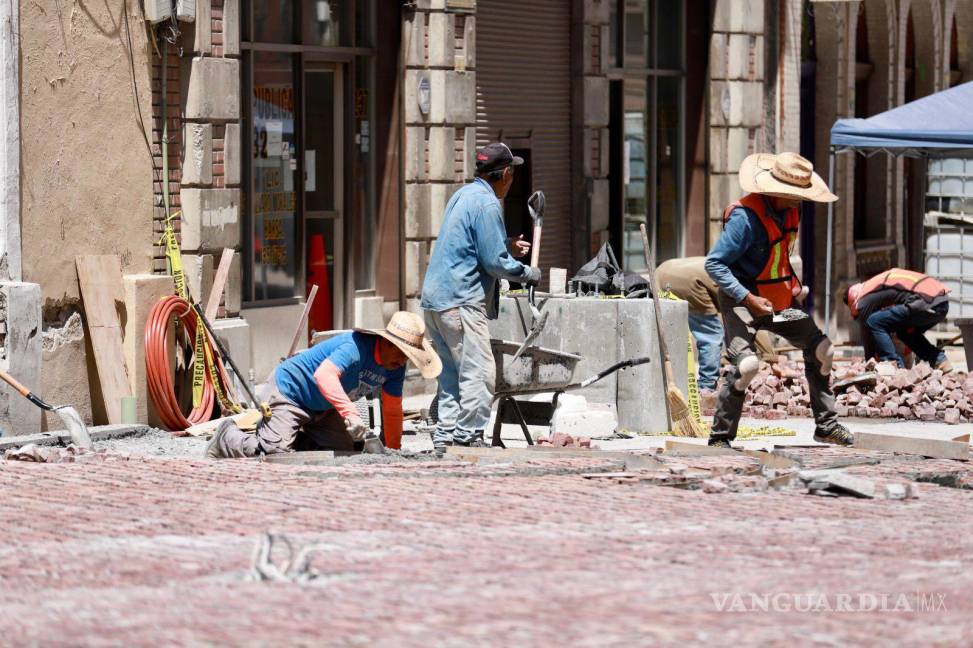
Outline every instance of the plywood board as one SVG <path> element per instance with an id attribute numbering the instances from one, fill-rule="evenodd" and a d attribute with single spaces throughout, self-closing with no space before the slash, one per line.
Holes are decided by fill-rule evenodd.
<path id="1" fill-rule="evenodd" d="M 109 424 L 122 423 L 121 408 L 121 398 L 132 396 L 124 355 L 122 326 L 119 317 L 119 308 L 124 308 L 124 291 L 121 271 L 118 257 L 114 255 L 99 255 L 95 256 L 77 256 L 76 263 L 88 331 L 90 338 L 105 408 Z"/>
<path id="2" fill-rule="evenodd" d="M 861 432 L 856 432 L 854 446 L 857 449 L 875 450 L 918 455 L 932 458 L 968 460 L 969 456 L 969 444 L 965 442 L 948 441 L 927 438 L 877 434 Z"/>
<path id="3" fill-rule="evenodd" d="M 207 319 L 211 322 L 217 317 L 218 309 L 225 287 L 235 253 L 233 249 L 224 249 L 213 282 L 208 301 L 205 307 L 204 313 Z"/>

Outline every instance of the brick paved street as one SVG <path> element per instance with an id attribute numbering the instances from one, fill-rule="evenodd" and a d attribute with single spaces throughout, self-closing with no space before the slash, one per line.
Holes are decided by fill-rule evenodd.
<path id="1" fill-rule="evenodd" d="M 476 465 L 451 461 L 331 467 L 133 457 L 58 465 L 0 461 L 2 547 L 0 551 L 0 600 L 4 645 L 313 644 L 417 646 L 509 645 L 780 644 L 823 645 L 871 644 L 958 645 L 973 637 L 970 556 L 973 551 L 972 491 L 922 484 L 920 499 L 898 501 L 816 497 L 797 490 L 715 494 L 581 477 L 579 473 L 618 470 L 603 459 L 537 459 L 528 463 Z M 296 545 L 322 544 L 311 563 L 321 576 L 308 584 L 249 581 L 254 550 L 266 530 L 284 534 Z M 885 457 L 883 464 L 852 467 L 849 472 L 878 482 L 900 480 L 921 465 L 930 470 L 968 472 L 968 464 L 828 449 L 793 450 L 809 465 L 827 465 L 837 458 Z M 813 597 L 907 595 L 914 611 L 818 612 L 786 611 Z M 719 611 L 716 602 L 734 594 L 782 594 L 773 612 Z M 737 466 L 755 459 L 678 458 L 687 466 Z M 945 596 L 935 611 L 919 611 L 915 592 Z"/>

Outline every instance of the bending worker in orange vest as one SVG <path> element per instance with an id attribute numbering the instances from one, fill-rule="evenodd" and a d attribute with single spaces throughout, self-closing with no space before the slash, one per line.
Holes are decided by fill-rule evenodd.
<path id="1" fill-rule="evenodd" d="M 740 185 L 747 195 L 724 210 L 724 231 L 707 257 L 706 270 L 719 287 L 719 309 L 723 317 L 727 355 L 731 363 L 721 385 L 709 445 L 728 447 L 736 434 L 744 403 L 746 388 L 758 372 L 759 362 L 755 354 L 754 339 L 759 330 L 767 330 L 780 336 L 804 351 L 805 369 L 816 426 L 814 437 L 816 441 L 851 446 L 855 437 L 837 420 L 830 380 L 833 351 L 831 343 L 807 314 L 792 308 L 795 297 L 806 295 L 790 266 L 789 252 L 796 238 L 800 223 L 799 208 L 801 201 L 830 202 L 837 200 L 807 160 L 793 152 L 778 155 L 754 154 L 745 159 L 739 172 Z"/>
<path id="2" fill-rule="evenodd" d="M 866 359 L 876 357 L 881 360 L 895 361 L 900 368 L 906 366 L 892 340 L 893 333 L 922 360 L 945 372 L 953 370 L 944 352 L 929 342 L 923 334 L 946 318 L 949 309 L 948 290 L 940 281 L 921 273 L 897 268 L 892 268 L 864 282 L 854 284 L 847 291 L 845 299 L 853 317 L 860 323 Z"/>

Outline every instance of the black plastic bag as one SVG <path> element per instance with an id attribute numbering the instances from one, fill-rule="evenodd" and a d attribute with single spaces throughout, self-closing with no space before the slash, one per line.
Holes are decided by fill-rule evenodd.
<path id="1" fill-rule="evenodd" d="M 595 257 L 583 265 L 570 281 L 580 283 L 579 288 L 583 293 L 596 292 L 609 295 L 624 295 L 628 297 L 648 297 L 651 293 L 650 287 L 647 281 L 638 274 L 622 270 L 618 263 L 610 244 L 606 242 L 602 246 Z"/>

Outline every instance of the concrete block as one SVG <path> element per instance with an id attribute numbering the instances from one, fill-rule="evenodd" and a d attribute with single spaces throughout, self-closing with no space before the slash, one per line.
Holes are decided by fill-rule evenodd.
<path id="1" fill-rule="evenodd" d="M 125 303 L 127 317 L 124 324 L 124 340 L 123 345 L 132 394 L 136 399 L 136 421 L 160 428 L 162 424 L 148 394 L 144 352 L 145 326 L 150 311 L 161 298 L 174 293 L 175 288 L 172 278 L 166 275 L 137 274 L 123 276 Z"/>
<path id="2" fill-rule="evenodd" d="M 618 346 L 617 355 L 619 360 L 648 356 L 652 362 L 622 371 L 617 374 L 617 397 L 619 429 L 640 432 L 661 432 L 665 426 L 665 393 L 662 358 L 655 325 L 654 300 L 635 299 L 631 300 L 617 300 L 618 322 L 615 334 Z M 670 353 L 676 385 L 687 395 L 688 337 L 688 305 L 682 301 L 662 300 L 660 315 L 664 337 Z"/>
<path id="3" fill-rule="evenodd" d="M 187 288 L 191 296 L 197 303 L 206 304 L 212 289 L 215 272 L 213 255 L 207 254 L 194 255 L 185 253 L 182 257 Z"/>
<path id="4" fill-rule="evenodd" d="M 0 282 L 0 368 L 12 375 L 22 384 L 33 390 L 39 389 L 41 377 L 42 337 L 41 292 L 40 284 L 21 282 Z M 41 410 L 4 383 L 0 393 L 0 426 L 6 435 L 36 434 L 41 431 Z"/>
<path id="5" fill-rule="evenodd" d="M 733 80 L 741 80 L 758 81 L 763 80 L 763 49 L 764 37 L 751 34 L 731 34 L 728 38 L 728 47 L 726 53 L 726 78 Z"/>
<path id="6" fill-rule="evenodd" d="M 726 79 L 728 74 L 728 58 L 729 35 L 721 33 L 713 33 L 710 39 L 709 59 L 710 67 L 710 80 L 719 80 Z"/>
<path id="7" fill-rule="evenodd" d="M 759 34 L 764 32 L 764 0 L 717 0 L 714 10 L 713 27 L 713 32 L 742 33 Z"/>
<path id="8" fill-rule="evenodd" d="M 605 77 L 584 77 L 584 127 L 603 128 L 609 126 L 609 80 Z"/>
<path id="9" fill-rule="evenodd" d="M 424 183 L 408 183 L 405 189 L 405 238 L 425 238 L 433 236 L 430 225 L 432 220 L 430 210 L 430 201 L 431 185 Z"/>
<path id="10" fill-rule="evenodd" d="M 455 127 L 432 127 L 429 132 L 428 154 L 429 158 L 429 180 L 452 181 L 456 179 L 455 150 Z"/>
<path id="11" fill-rule="evenodd" d="M 371 296 L 367 297 L 355 297 L 354 304 L 354 327 L 359 328 L 380 329 L 385 327 L 385 321 L 383 309 L 384 305 L 384 298 L 379 296 Z"/>
<path id="12" fill-rule="evenodd" d="M 475 73 L 443 70 L 433 70 L 429 72 L 431 84 L 431 109 L 428 121 L 435 124 L 471 124 L 476 122 L 476 78 Z"/>
<path id="13" fill-rule="evenodd" d="M 426 267 L 428 262 L 427 253 L 427 244 L 422 241 L 407 241 L 405 245 L 405 291 L 408 296 L 417 296 L 421 294 L 422 284 Z"/>
<path id="14" fill-rule="evenodd" d="M 239 314 L 241 309 L 242 301 L 243 275 L 242 277 L 242 255 L 239 253 L 235 253 L 230 266 L 224 293 L 224 303 L 225 311 L 228 316 L 235 316 Z"/>
<path id="15" fill-rule="evenodd" d="M 472 180 L 475 173 L 475 158 L 477 149 L 476 142 L 476 128 L 472 126 L 465 128 L 463 151 L 463 165 L 462 172 L 464 180 Z"/>
<path id="16" fill-rule="evenodd" d="M 403 21 L 403 44 L 405 65 L 409 67 L 420 67 L 425 66 L 425 39 L 427 14 L 416 12 L 408 19 Z"/>
<path id="17" fill-rule="evenodd" d="M 188 119 L 213 120 L 240 120 L 240 88 L 239 61 L 235 59 L 204 57 L 197 57 L 192 60 L 185 98 L 184 116 Z"/>
<path id="18" fill-rule="evenodd" d="M 566 434 L 575 438 L 584 437 L 595 439 L 607 439 L 612 437 L 618 426 L 618 422 L 613 405 L 601 403 L 589 403 L 583 396 L 567 393 L 558 398 L 558 405 L 552 417 L 551 436 L 555 434 Z"/>
<path id="19" fill-rule="evenodd" d="M 406 306 L 405 310 L 408 312 L 414 313 L 422 316 L 424 312 L 421 306 L 421 300 L 417 297 L 415 297 L 406 299 Z"/>
<path id="20" fill-rule="evenodd" d="M 610 189 L 609 180 L 605 179 L 597 179 L 592 181 L 592 194 L 590 200 L 591 230 L 596 231 L 609 228 L 610 212 L 609 208 L 610 196 Z"/>
<path id="21" fill-rule="evenodd" d="M 63 315 L 63 321 L 44 323 L 39 391 L 49 403 L 68 403 L 75 408 L 86 423 L 93 423 L 92 398 L 101 399 L 93 358 L 89 366 L 86 340 L 80 312 L 76 307 L 68 307 L 73 312 Z M 45 431 L 63 429 L 64 423 L 56 413 L 43 412 L 40 430 Z"/>
<path id="22" fill-rule="evenodd" d="M 253 367 L 252 341 L 250 324 L 242 318 L 217 319 L 212 323 L 215 334 L 222 343 L 245 378 L 249 379 L 250 372 Z M 234 383 L 237 398 L 246 398 L 245 390 L 232 369 L 226 367 Z M 265 378 L 255 373 L 255 380 L 259 383 Z"/>
<path id="23" fill-rule="evenodd" d="M 562 295 L 566 293 L 567 269 L 552 267 L 548 269 L 549 285 L 549 292 L 553 295 Z"/>
<path id="24" fill-rule="evenodd" d="M 181 246 L 184 251 L 209 250 L 218 250 L 224 248 L 236 248 L 240 243 L 240 189 L 208 189 L 186 188 L 181 190 L 182 219 L 181 224 Z"/>
<path id="25" fill-rule="evenodd" d="M 438 236 L 448 202 L 457 191 L 464 186 L 461 182 L 451 184 L 434 184 L 430 186 L 430 236 L 434 237 Z"/>
<path id="26" fill-rule="evenodd" d="M 728 173 L 728 168 L 727 150 L 728 142 L 728 129 L 724 128 L 710 127 L 709 145 L 710 173 Z"/>
<path id="27" fill-rule="evenodd" d="M 249 325 L 252 340 L 258 340 L 260 344 L 251 344 L 251 351 L 255 380 L 259 383 L 264 381 L 288 351 L 294 330 L 303 312 L 303 304 L 290 304 L 281 306 L 250 308 L 241 311 L 241 316 Z M 302 336 L 299 342 L 298 349 L 306 348 L 306 339 Z M 242 361 L 235 359 L 238 363 Z"/>
<path id="28" fill-rule="evenodd" d="M 712 219 L 718 222 L 722 222 L 722 214 L 725 207 L 742 196 L 744 192 L 740 187 L 737 174 L 728 174 L 724 175 L 710 174 L 709 183 L 710 190 L 709 194 L 710 198 L 709 213 Z M 715 242 L 714 238 L 711 242 Z"/>
<path id="29" fill-rule="evenodd" d="M 763 117 L 763 88 L 761 83 L 757 82 L 729 81 L 716 81 L 711 84 L 710 100 L 711 126 L 737 126 L 760 127 Z"/>
<path id="30" fill-rule="evenodd" d="M 727 129 L 726 156 L 726 163 L 725 172 L 732 173 L 738 173 L 743 160 L 752 153 L 756 152 L 756 145 L 755 141 L 756 131 L 750 128 L 737 127 Z"/>
<path id="31" fill-rule="evenodd" d="M 211 185 L 213 181 L 212 168 L 212 125 L 207 123 L 185 122 L 183 129 L 183 145 L 181 150 L 182 158 L 181 184 L 185 186 L 190 185 Z"/>
<path id="32" fill-rule="evenodd" d="M 240 56 L 240 0 L 223 0 L 223 52 L 224 56 Z"/>
<path id="33" fill-rule="evenodd" d="M 612 0 L 585 0 L 583 19 L 585 24 L 608 24 L 610 21 Z"/>
<path id="34" fill-rule="evenodd" d="M 414 182 L 427 180 L 426 165 L 426 127 L 419 126 L 417 127 L 406 127 L 405 132 L 405 150 L 404 173 L 406 182 Z"/>
<path id="35" fill-rule="evenodd" d="M 427 29 L 428 47 L 428 65 L 438 67 L 453 67 L 455 63 L 455 15 L 446 13 L 433 13 L 428 16 L 429 21 Z"/>
<path id="36" fill-rule="evenodd" d="M 226 123 L 224 141 L 224 182 L 226 186 L 240 185 L 242 176 L 242 154 L 241 125 L 237 122 Z"/>
<path id="37" fill-rule="evenodd" d="M 382 308 L 383 318 L 384 325 L 387 325 L 393 315 L 400 310 L 398 301 L 385 301 Z"/>
<path id="38" fill-rule="evenodd" d="M 194 23 L 188 28 L 189 34 L 187 47 L 193 54 L 210 54 L 212 51 L 212 30 L 211 3 L 205 2 L 198 2 L 196 5 L 196 18 Z"/>
<path id="39" fill-rule="evenodd" d="M 476 16 L 468 15 L 465 22 L 464 37 L 465 68 L 474 68 L 476 64 Z"/>

